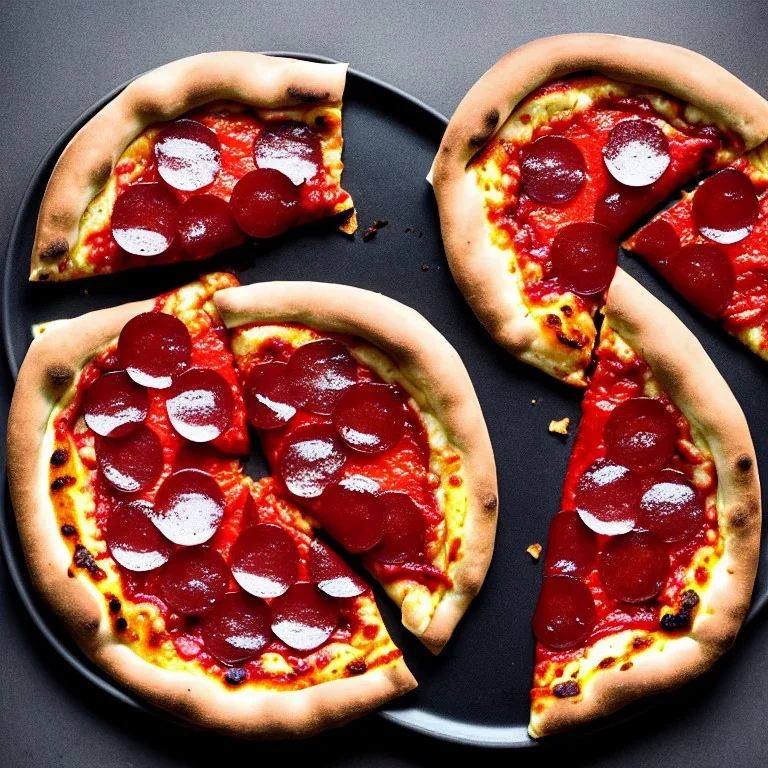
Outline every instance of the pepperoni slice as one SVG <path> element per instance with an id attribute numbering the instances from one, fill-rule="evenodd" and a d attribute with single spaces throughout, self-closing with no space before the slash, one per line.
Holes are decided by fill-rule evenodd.
<path id="1" fill-rule="evenodd" d="M 119 336 L 117 351 L 120 363 L 135 382 L 147 387 L 162 389 L 170 387 L 174 376 L 180 375 L 189 365 L 192 343 L 186 325 L 180 320 L 172 315 L 161 312 L 148 312 L 136 316 L 126 323 Z"/>
<path id="2" fill-rule="evenodd" d="M 154 150 L 159 176 L 173 188 L 184 191 L 195 191 L 211 184 L 217 175 L 220 168 L 220 158 L 221 144 L 215 132 L 201 123 L 191 119 L 178 119 L 166 126 L 155 139 Z"/>
<path id="3" fill-rule="evenodd" d="M 272 629 L 276 636 L 287 645 L 299 651 L 310 651 L 322 645 L 331 635 L 337 626 L 339 618 L 339 609 L 336 600 L 323 594 L 314 584 L 302 582 L 295 584 L 284 594 L 273 601 L 271 605 L 272 613 Z"/>
<path id="4" fill-rule="evenodd" d="M 315 176 L 322 169 L 322 150 L 319 136 L 307 124 L 296 121 L 267 122 L 254 143 L 254 160 L 257 168 L 269 168 L 278 170 L 290 179 L 294 185 L 299 185 Z"/>
<path id="5" fill-rule="evenodd" d="M 95 447 L 98 465 L 105 480 L 116 489 L 128 493 L 134 493 L 152 486 L 160 476 L 163 466 L 163 457 L 162 446 L 156 434 L 143 424 L 135 431 L 128 435 L 118 438 L 104 438 L 96 435 Z"/>
<path id="6" fill-rule="evenodd" d="M 744 239 L 750 234 L 759 215 L 759 203 L 752 183 L 748 177 L 740 171 L 732 168 L 723 170 L 706 179 L 696 191 L 693 198 L 692 209 L 693 217 L 697 227 L 703 236 L 719 244 L 731 244 Z"/>
<path id="7" fill-rule="evenodd" d="M 605 459 L 597 459 L 582 475 L 577 484 L 575 499 L 576 510 L 584 523 L 597 534 L 614 535 L 628 532 L 634 528 L 639 516 L 639 502 L 641 487 L 638 478 L 627 467 L 619 465 Z"/>
<path id="8" fill-rule="evenodd" d="M 167 250 L 175 240 L 179 204 L 171 191 L 159 182 L 133 184 L 119 195 L 115 201 L 111 218 L 111 229 L 114 239 L 123 250 L 134 255 L 148 257 L 159 255 Z"/>
<path id="9" fill-rule="evenodd" d="M 201 615 L 209 611 L 225 594 L 229 585 L 229 570 L 222 556 L 215 550 L 206 546 L 177 549 L 171 556 L 162 574 L 160 589 L 162 599 L 174 610 L 185 615 Z"/>
<path id="10" fill-rule="evenodd" d="M 380 542 L 383 535 L 384 505 L 377 495 L 378 485 L 366 477 L 355 475 L 336 484 L 328 486 L 322 495 L 317 513 L 322 524 L 335 539 L 349 552 L 358 553 L 370 550 Z"/>
<path id="11" fill-rule="evenodd" d="M 310 499 L 320 496 L 329 484 L 335 481 L 339 476 L 347 459 L 334 428 L 331 424 L 308 424 L 296 430 L 289 436 L 279 461 L 278 472 L 288 491 L 298 498 Z"/>
<path id="12" fill-rule="evenodd" d="M 164 480 L 156 495 L 152 520 L 162 533 L 175 544 L 190 546 L 206 542 L 214 535 L 223 517 L 225 510 L 225 500 L 217 481 L 209 473 L 196 469 L 183 469 L 175 472 Z"/>
<path id="13" fill-rule="evenodd" d="M 717 246 L 706 243 L 688 245 L 682 248 L 672 257 L 665 272 L 666 277 L 674 288 L 684 297 L 710 317 L 718 317 L 724 312 L 732 297 L 735 285 L 735 277 L 733 265 L 725 253 Z"/>
<path id="14" fill-rule="evenodd" d="M 333 422 L 341 438 L 348 446 L 356 451 L 367 454 L 381 454 L 393 448 L 402 438 L 405 428 L 405 415 L 404 402 L 389 385 L 373 383 L 359 383 L 344 393 L 333 413 Z"/>
<path id="15" fill-rule="evenodd" d="M 176 379 L 170 389 L 165 405 L 170 422 L 176 431 L 183 437 L 193 442 L 201 443 L 214 440 L 226 430 L 231 421 L 234 409 L 234 400 L 231 387 L 224 377 L 216 371 L 208 369 L 189 369 Z"/>
<path id="16" fill-rule="evenodd" d="M 596 201 L 594 220 L 607 228 L 611 235 L 618 238 L 643 214 L 647 211 L 653 203 L 651 190 L 646 187 L 629 187 L 613 182 L 605 194 Z"/>
<path id="17" fill-rule="evenodd" d="M 302 345 L 292 355 L 288 363 L 287 377 L 292 382 L 291 389 L 294 402 L 313 413 L 330 416 L 344 391 L 358 382 L 357 364 L 346 345 L 332 339 L 324 339 Z"/>
<path id="18" fill-rule="evenodd" d="M 180 208 L 177 227 L 180 245 L 184 251 L 198 258 L 203 258 L 235 246 L 244 241 L 244 235 L 238 227 L 227 202 L 221 198 L 213 195 L 197 195 L 189 198 Z"/>
<path id="19" fill-rule="evenodd" d="M 568 224 L 559 231 L 552 244 L 551 251 L 552 271 L 568 289 L 581 294 L 588 295 L 603 292 L 609 285 L 615 272 L 618 258 L 618 245 L 608 230 L 600 224 L 592 222 Z"/>
<path id="20" fill-rule="evenodd" d="M 173 550 L 172 544 L 164 538 L 148 517 L 152 507 L 150 502 L 142 500 L 135 500 L 128 502 L 119 502 L 110 510 L 107 522 L 106 539 L 111 555 L 118 564 L 131 571 L 142 572 L 154 570 L 167 562 Z"/>
<path id="21" fill-rule="evenodd" d="M 598 569 L 601 580 L 607 594 L 615 599 L 630 603 L 640 603 L 648 601 L 660 593 L 669 576 L 670 562 L 667 548 L 648 532 L 633 532 L 611 539 L 599 559 Z"/>
<path id="22" fill-rule="evenodd" d="M 549 528 L 544 566 L 545 576 L 566 575 L 581 579 L 591 572 L 595 564 L 597 556 L 597 541 L 594 533 L 583 522 L 576 512 L 561 512 L 554 516 Z"/>
<path id="23" fill-rule="evenodd" d="M 397 564 L 417 560 L 422 552 L 426 527 L 424 517 L 419 508 L 407 494 L 399 491 L 388 491 L 379 494 L 378 498 L 384 508 L 383 529 L 383 538 L 374 553 L 375 559 L 381 562 Z"/>
<path id="24" fill-rule="evenodd" d="M 268 238 L 276 236 L 290 229 L 297 223 L 299 210 L 299 191 L 287 176 L 277 170 L 266 168 L 249 172 L 237 182 L 232 192 L 230 204 L 235 219 L 240 228 L 249 235 L 255 238 Z"/>
<path id="25" fill-rule="evenodd" d="M 554 204 L 565 202 L 573 198 L 580 190 L 586 178 L 586 165 L 581 151 L 573 141 L 561 136 L 542 136 L 522 151 L 521 178 L 523 189 L 528 196 L 541 203 Z"/>
<path id="26" fill-rule="evenodd" d="M 259 364 L 253 367 L 247 378 L 244 391 L 246 407 L 249 421 L 256 429 L 273 429 L 285 426 L 296 413 L 287 373 L 289 366 L 285 363 L 274 361 Z"/>
<path id="27" fill-rule="evenodd" d="M 309 571 L 312 582 L 316 584 L 320 590 L 331 597 L 340 598 L 349 598 L 361 595 L 367 591 L 367 585 L 335 552 L 318 540 L 312 540 L 309 557 Z"/>
<path id="28" fill-rule="evenodd" d="M 121 437 L 135 431 L 145 420 L 148 413 L 149 401 L 146 390 L 132 381 L 125 371 L 116 371 L 103 374 L 85 390 L 83 398 L 83 413 L 86 424 L 93 432 L 104 437 Z"/>
<path id="29" fill-rule="evenodd" d="M 594 600 L 590 591 L 585 584 L 567 576 L 548 576 L 543 579 L 542 587 L 533 619 L 533 631 L 537 639 L 546 646 L 555 650 L 562 650 L 575 647 L 588 638 L 596 622 L 596 613 Z"/>
<path id="30" fill-rule="evenodd" d="M 263 600 L 240 592 L 225 595 L 206 619 L 201 629 L 206 651 L 224 664 L 230 666 L 240 664 L 261 653 L 272 642 L 273 634 L 270 626 L 272 619 L 270 608 Z"/>
<path id="31" fill-rule="evenodd" d="M 700 527 L 704 518 L 704 510 L 703 501 L 698 491 L 682 472 L 665 468 L 659 473 L 654 482 L 645 492 L 640 501 L 641 515 L 639 521 L 639 526 L 649 531 L 657 538 L 666 543 L 680 542 L 689 539 Z"/>
<path id="32" fill-rule="evenodd" d="M 661 219 L 652 222 L 642 229 L 636 238 L 633 250 L 658 269 L 664 269 L 670 260 L 680 247 L 680 241 L 677 233 L 671 223 Z"/>
<path id="33" fill-rule="evenodd" d="M 273 598 L 283 594 L 296 581 L 298 573 L 299 555 L 295 542 L 281 527 L 271 524 L 259 524 L 242 532 L 232 548 L 230 556 L 230 563 L 233 575 L 236 580 L 244 590 L 253 595 L 264 598 Z"/>
<path id="34" fill-rule="evenodd" d="M 754 326 L 762 322 L 768 314 L 768 276 L 765 272 L 749 271 L 737 275 L 733 295 L 724 314 L 729 329 L 740 329 Z"/>
<path id="35" fill-rule="evenodd" d="M 640 472 L 647 472 L 661 467 L 673 456 L 677 439 L 677 426 L 675 418 L 659 400 L 647 397 L 633 397 L 619 404 L 610 415 L 606 423 L 604 434 L 607 456 L 614 462 Z"/>
<path id="36" fill-rule="evenodd" d="M 644 119 L 628 119 L 618 123 L 613 127 L 603 148 L 603 158 L 608 171 L 619 183 L 632 187 L 641 187 L 650 185 L 660 179 L 670 164 L 671 159 L 668 140 L 663 132 L 654 122 Z"/>

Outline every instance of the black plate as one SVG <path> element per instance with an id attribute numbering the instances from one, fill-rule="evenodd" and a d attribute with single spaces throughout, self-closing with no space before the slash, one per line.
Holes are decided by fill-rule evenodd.
<path id="1" fill-rule="evenodd" d="M 581 394 L 506 356 L 490 339 L 467 308 L 450 277 L 441 244 L 436 206 L 425 178 L 446 123 L 445 117 L 403 92 L 366 75 L 350 70 L 345 97 L 345 187 L 353 193 L 363 231 L 376 217 L 390 221 L 368 244 L 358 235 L 353 241 L 325 226 L 309 228 L 255 249 L 246 247 L 198 264 L 180 264 L 64 284 L 28 284 L 28 263 L 38 206 L 53 164 L 72 134 L 121 89 L 115 91 L 81 117 L 51 150 L 37 170 L 20 207 L 8 245 L 2 307 L 5 344 L 11 370 L 16 373 L 31 340 L 30 325 L 44 320 L 71 316 L 134 299 L 150 297 L 195 278 L 199 272 L 235 266 L 243 283 L 279 279 L 299 279 L 346 283 L 382 292 L 421 311 L 458 349 L 472 377 L 489 426 L 498 464 L 501 510 L 496 553 L 485 586 L 441 656 L 436 659 L 399 625 L 397 612 L 387 600 L 379 600 L 386 622 L 421 686 L 387 708 L 380 714 L 409 728 L 447 740 L 486 746 L 533 746 L 527 735 L 528 699 L 533 653 L 530 619 L 537 597 L 541 570 L 524 551 L 531 542 L 544 542 L 549 520 L 557 508 L 572 438 L 563 439 L 547 433 L 549 420 L 568 416 L 577 423 Z M 684 309 L 666 289 L 633 261 L 624 266 L 677 311 L 702 339 L 747 411 L 760 456 L 768 454 L 768 411 L 762 407 L 766 378 L 765 366 L 708 322 Z M 7 494 L 0 522 L 0 538 L 13 580 L 31 617 L 56 650 L 86 678 L 133 708 L 165 716 L 114 682 L 86 660 L 30 586 Z M 768 572 L 760 570 L 753 613 L 768 600 Z M 331 61 L 320 57 L 299 55 L 312 61 Z"/>

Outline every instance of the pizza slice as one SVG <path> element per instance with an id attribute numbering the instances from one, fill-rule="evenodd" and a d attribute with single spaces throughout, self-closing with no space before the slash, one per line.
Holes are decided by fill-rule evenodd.
<path id="1" fill-rule="evenodd" d="M 340 229 L 352 234 L 356 228 L 352 198 L 341 186 L 342 162 L 341 104 L 346 72 L 345 64 L 324 64 L 242 52 L 214 52 L 178 60 L 137 78 L 80 129 L 59 158 L 42 200 L 33 247 L 30 280 L 43 281 L 69 280 L 144 266 L 202 259 L 251 239 L 271 238 L 305 223 L 332 216 L 341 217 Z"/>
<path id="2" fill-rule="evenodd" d="M 732 75 L 704 57 L 668 44 L 609 35 L 575 34 L 542 39 L 512 51 L 489 70 L 468 93 L 451 119 L 432 168 L 432 180 L 439 208 L 442 233 L 451 272 L 469 304 L 497 342 L 523 360 L 572 385 L 583 386 L 596 337 L 594 317 L 615 272 L 618 255 L 617 238 L 690 179 L 707 170 L 721 168 L 768 137 L 768 103 Z"/>
<path id="3" fill-rule="evenodd" d="M 761 518 L 761 502 L 755 454 L 746 421 L 729 388 L 697 341 L 674 315 L 626 274 L 619 272 L 608 293 L 595 370 L 583 402 L 582 417 L 564 485 L 561 510 L 552 520 L 545 554 L 542 587 L 532 623 L 537 642 L 529 732 L 536 738 L 595 720 L 636 699 L 672 689 L 705 671 L 732 643 L 747 612 L 758 562 Z"/>

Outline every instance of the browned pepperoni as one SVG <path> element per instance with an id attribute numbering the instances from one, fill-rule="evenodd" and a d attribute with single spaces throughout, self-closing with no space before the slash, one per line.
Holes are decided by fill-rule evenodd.
<path id="1" fill-rule="evenodd" d="M 423 514 L 407 493 L 396 491 L 388 491 L 379 494 L 378 498 L 383 506 L 384 513 L 383 526 L 383 538 L 374 552 L 375 560 L 386 563 L 398 563 L 411 562 L 418 559 L 422 552 L 426 527 Z"/>
<path id="2" fill-rule="evenodd" d="M 768 314 L 768 276 L 765 272 L 755 271 L 751 271 L 738 274 L 735 281 L 734 293 L 724 313 L 728 329 L 740 329 L 754 326 L 760 323 Z"/>
<path id="3" fill-rule="evenodd" d="M 169 420 L 176 431 L 183 437 L 191 441 L 200 443 L 214 440 L 225 431 L 230 424 L 234 409 L 234 400 L 230 384 L 218 372 L 208 369 L 189 369 L 174 380 L 165 404 Z"/>
<path id="4" fill-rule="evenodd" d="M 536 201 L 546 204 L 555 204 L 565 202 L 573 198 L 580 190 L 586 178 L 586 168 L 583 156 L 579 148 L 573 141 L 561 136 L 543 136 L 522 150 L 521 177 L 524 192 Z"/>
<path id="5" fill-rule="evenodd" d="M 162 574 L 160 585 L 160 591 L 162 598 L 170 608 L 184 615 L 201 615 L 207 612 L 224 596 L 229 584 L 229 570 L 222 556 L 215 549 L 205 546 L 178 549 L 172 554 Z"/>
<path id="6" fill-rule="evenodd" d="M 248 419 L 253 426 L 260 429 L 274 429 L 285 425 L 296 414 L 296 407 L 294 403 L 287 374 L 288 367 L 286 363 L 274 361 L 259 364 L 253 367 L 248 375 L 244 390 Z"/>
<path id="7" fill-rule="evenodd" d="M 116 489 L 128 493 L 134 493 L 153 485 L 160 476 L 163 466 L 163 457 L 162 446 L 156 434 L 143 424 L 135 432 L 120 438 L 104 438 L 96 435 L 95 447 L 98 465 L 104 478 Z"/>
<path id="8" fill-rule="evenodd" d="M 317 513 L 322 524 L 335 539 L 350 552 L 359 553 L 370 550 L 381 541 L 383 533 L 384 505 L 377 496 L 378 486 L 375 482 L 363 476 L 355 475 L 335 484 L 328 486 L 322 495 Z"/>
<path id="9" fill-rule="evenodd" d="M 258 524 L 242 532 L 231 549 L 230 562 L 233 576 L 243 589 L 253 595 L 264 598 L 273 598 L 283 594 L 296 580 L 298 574 L 299 554 L 294 540 L 279 526 L 272 524 Z"/>
<path id="10" fill-rule="evenodd" d="M 214 535 L 225 512 L 225 498 L 216 480 L 209 473 L 196 469 L 182 469 L 175 472 L 164 480 L 156 495 L 152 520 L 162 533 L 173 542 L 180 545 L 190 546 L 206 542 Z"/>
<path id="11" fill-rule="evenodd" d="M 248 173 L 237 182 L 231 195 L 230 204 L 234 218 L 241 229 L 253 238 L 270 238 L 285 232 L 297 223 L 299 210 L 299 192 L 288 177 L 279 171 L 272 169 L 258 169 Z"/>
<path id="12" fill-rule="evenodd" d="M 677 233 L 672 225 L 663 218 L 652 222 L 642 229 L 636 238 L 633 250 L 658 269 L 664 269 L 680 247 L 680 241 Z"/>
<path id="13" fill-rule="evenodd" d="M 660 593 L 666 582 L 669 575 L 670 561 L 666 546 L 648 532 L 633 532 L 610 539 L 599 560 L 598 569 L 601 580 L 607 594 L 614 599 L 630 603 L 639 603 L 648 601 Z"/>
<path id="14" fill-rule="evenodd" d="M 677 439 L 677 421 L 660 400 L 647 397 L 633 397 L 619 404 L 611 413 L 606 423 L 604 434 L 607 457 L 612 461 L 639 472 L 645 472 L 660 468 L 673 456 Z"/>
<path id="15" fill-rule="evenodd" d="M 581 578 L 589 574 L 595 565 L 597 554 L 597 542 L 594 532 L 585 525 L 577 513 L 568 511 L 556 514 L 550 523 L 544 566 L 545 575 L 565 575 Z"/>
<path id="16" fill-rule="evenodd" d="M 134 431 L 145 421 L 148 412 L 149 402 L 146 390 L 132 381 L 124 370 L 103 374 L 86 389 L 83 396 L 83 413 L 86 424 L 93 432 L 104 437 L 122 437 Z"/>
<path id="17" fill-rule="evenodd" d="M 157 182 L 133 184 L 119 195 L 115 201 L 111 218 L 111 232 L 119 247 L 133 255 L 149 257 L 161 254 L 169 248 L 175 239 L 179 204 L 173 194 L 164 184 Z"/>
<path id="18" fill-rule="evenodd" d="M 245 238 L 235 221 L 228 203 L 223 199 L 213 195 L 197 195 L 189 198 L 181 207 L 178 216 L 178 232 L 180 245 L 185 252 L 200 258 L 209 256 L 242 243 Z"/>
<path id="19" fill-rule="evenodd" d="M 588 638 L 596 622 L 596 613 L 594 600 L 588 587 L 580 581 L 567 576 L 550 576 L 544 578 L 533 620 L 533 630 L 537 639 L 545 645 L 556 650 L 563 650 L 577 646 Z"/>
<path id="20" fill-rule="evenodd" d="M 201 629 L 206 651 L 224 664 L 229 666 L 240 664 L 261 653 L 272 642 L 273 634 L 270 627 L 272 619 L 270 608 L 263 600 L 241 592 L 226 594 L 218 603 L 203 624 Z"/>
<path id="21" fill-rule="evenodd" d="M 184 323 L 172 315 L 161 312 L 148 312 L 136 316 L 126 323 L 119 336 L 117 352 L 119 361 L 133 380 L 144 386 L 161 389 L 170 387 L 174 376 L 180 375 L 189 365 L 192 344 L 188 330 Z"/>
<path id="22" fill-rule="evenodd" d="M 107 522 L 106 539 L 110 552 L 117 563 L 129 570 L 139 572 L 154 570 L 167 562 L 173 550 L 173 546 L 152 523 L 148 516 L 152 507 L 150 502 L 142 500 L 135 500 L 128 502 L 119 502 L 110 510 Z"/>
<path id="23" fill-rule="evenodd" d="M 682 248 L 670 259 L 664 274 L 674 288 L 693 304 L 710 317 L 718 317 L 724 312 L 732 297 L 735 285 L 735 275 L 733 266 L 729 258 L 718 246 L 706 243 L 688 245 Z"/>
<path id="24" fill-rule="evenodd" d="M 612 182 L 604 195 L 598 198 L 595 208 L 595 221 L 606 227 L 610 234 L 618 238 L 653 204 L 652 193 L 649 187 L 630 187 Z"/>
<path id="25" fill-rule="evenodd" d="M 309 571 L 311 580 L 327 595 L 337 598 L 351 598 L 362 594 L 367 591 L 367 585 L 335 552 L 318 540 L 312 541 L 309 557 Z"/>
<path id="26" fill-rule="evenodd" d="M 309 424 L 298 429 L 288 437 L 279 461 L 278 472 L 288 491 L 297 497 L 307 499 L 319 497 L 329 484 L 339 477 L 347 458 L 332 424 Z"/>
<path id="27" fill-rule="evenodd" d="M 299 651 L 307 651 L 315 649 L 327 641 L 337 626 L 339 618 L 339 608 L 336 600 L 321 592 L 314 584 L 301 582 L 295 584 L 284 594 L 273 601 L 271 605 L 272 613 L 272 629 L 277 637 L 287 645 Z"/>
<path id="28" fill-rule="evenodd" d="M 639 514 L 639 502 L 641 487 L 638 478 L 627 467 L 619 465 L 605 459 L 598 459 L 583 473 L 578 482 L 575 497 L 576 510 L 584 523 L 592 530 L 599 534 L 614 535 L 629 532 L 635 527 Z"/>
<path id="29" fill-rule="evenodd" d="M 322 169 L 322 150 L 319 136 L 306 124 L 296 121 L 267 122 L 254 143 L 254 160 L 257 167 L 275 169 L 286 175 L 294 185 L 299 185 L 315 176 Z"/>
<path id="30" fill-rule="evenodd" d="M 292 383 L 291 388 L 294 401 L 311 412 L 330 416 L 344 391 L 357 383 L 357 365 L 347 346 L 335 340 L 324 339 L 302 345 L 292 355 L 288 363 L 287 377 Z"/>
<path id="31" fill-rule="evenodd" d="M 653 121 L 642 119 L 629 119 L 617 123 L 611 131 L 603 148 L 603 159 L 610 173 L 619 183 L 632 187 L 648 186 L 660 179 L 670 164 L 671 159 L 668 140 L 662 130 Z"/>
<path id="32" fill-rule="evenodd" d="M 333 414 L 333 422 L 341 438 L 348 446 L 356 451 L 367 454 L 381 454 L 393 448 L 402 438 L 405 427 L 405 410 L 403 401 L 387 384 L 359 383 L 344 393 L 336 407 Z"/>
<path id="33" fill-rule="evenodd" d="M 687 540 L 700 528 L 704 518 L 704 505 L 700 494 L 683 473 L 669 469 L 659 471 L 653 483 L 645 492 L 640 501 L 641 513 L 638 526 L 646 529 L 663 542 L 669 543 Z"/>
<path id="34" fill-rule="evenodd" d="M 198 190 L 212 183 L 219 171 L 221 144 L 215 132 L 201 123 L 188 119 L 179 119 L 167 125 L 155 139 L 154 151 L 159 175 L 166 183 L 178 190 L 189 191 Z"/>
<path id="35" fill-rule="evenodd" d="M 759 205 L 753 185 L 749 178 L 739 170 L 730 168 L 720 171 L 703 182 L 695 192 L 692 205 L 693 218 L 701 234 L 708 239 L 721 244 L 730 244 L 745 239 L 750 233 L 759 215 Z"/>
<path id="36" fill-rule="evenodd" d="M 592 222 L 584 222 L 566 225 L 558 233 L 553 242 L 551 250 L 552 271 L 567 288 L 577 293 L 588 295 L 603 292 L 609 285 L 615 272 L 618 258 L 618 245 L 607 229 L 600 224 Z"/>

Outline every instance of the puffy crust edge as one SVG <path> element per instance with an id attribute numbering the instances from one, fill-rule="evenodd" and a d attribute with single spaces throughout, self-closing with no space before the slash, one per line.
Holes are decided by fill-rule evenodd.
<path id="1" fill-rule="evenodd" d="M 173 61 L 137 78 L 83 126 L 64 149 L 49 180 L 39 212 L 31 259 L 30 279 L 35 279 L 39 271 L 48 271 L 64 258 L 76 241 L 80 220 L 89 203 L 107 181 L 122 153 L 131 141 L 151 123 L 173 119 L 196 107 L 218 99 L 232 99 L 261 108 L 281 108 L 310 103 L 341 103 L 346 77 L 347 64 L 327 64 L 239 51 L 222 51 L 201 54 Z"/>
<path id="2" fill-rule="evenodd" d="M 221 290 L 215 294 L 214 301 L 227 327 L 232 328 L 252 322 L 272 320 L 303 323 L 330 331 L 352 334 L 366 339 L 392 357 L 411 382 L 422 392 L 433 412 L 447 431 L 452 444 L 462 455 L 465 484 L 468 489 L 469 502 L 464 529 L 464 557 L 454 576 L 454 588 L 444 595 L 420 639 L 432 652 L 439 653 L 484 582 L 493 551 L 498 511 L 498 494 L 494 456 L 483 415 L 468 374 L 458 354 L 442 335 L 418 312 L 383 295 L 350 286 L 308 282 L 270 282 Z"/>
<path id="3" fill-rule="evenodd" d="M 610 287 L 604 312 L 608 324 L 648 362 L 662 387 L 688 418 L 695 432 L 706 442 L 714 460 L 718 477 L 717 505 L 720 530 L 724 538 L 724 551 L 701 595 L 701 602 L 690 634 L 658 642 L 633 658 L 633 668 L 622 672 L 616 667 L 598 671 L 585 685 L 579 697 L 549 700 L 541 713 L 532 712 L 529 733 L 537 738 L 605 716 L 636 699 L 677 688 L 707 670 L 732 644 L 747 613 L 759 559 L 761 520 L 761 497 L 755 452 L 746 419 L 732 392 L 697 339 L 671 311 L 628 275 L 620 271 Z"/>

